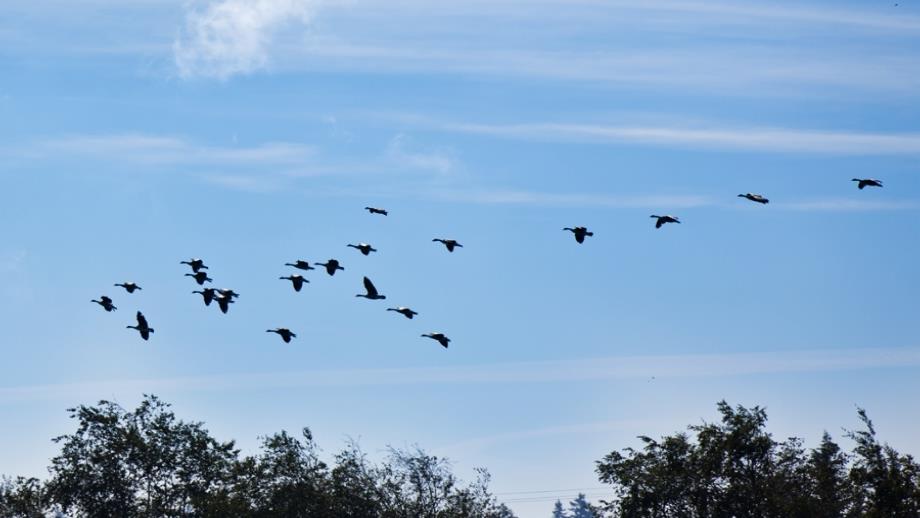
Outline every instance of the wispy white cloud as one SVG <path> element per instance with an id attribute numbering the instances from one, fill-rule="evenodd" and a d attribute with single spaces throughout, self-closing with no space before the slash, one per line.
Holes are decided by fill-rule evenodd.
<path id="1" fill-rule="evenodd" d="M 443 151 L 419 151 L 410 149 L 409 140 L 405 134 L 398 134 L 389 141 L 385 154 L 386 159 L 402 169 L 414 169 L 432 171 L 443 175 L 451 172 L 455 165 L 455 160 Z"/>
<path id="2" fill-rule="evenodd" d="M 189 378 L 178 378 L 102 381 L 79 383 L 0 387 L 0 402 L 40 399 L 80 398 L 85 399 L 121 393 L 207 391 L 230 392 L 244 390 L 275 389 L 306 387 L 421 385 L 514 383 L 519 384 L 639 379 L 647 378 L 736 376 L 777 373 L 815 372 L 920 367 L 920 347 L 802 350 L 746 353 L 611 357 L 577 360 L 508 363 L 457 367 L 355 369 L 349 370 L 325 370 L 205 376 Z"/>
<path id="3" fill-rule="evenodd" d="M 527 140 L 641 144 L 684 148 L 750 151 L 780 153 L 807 153 L 849 155 L 889 155 L 920 154 L 920 133 L 897 134 L 817 131 L 780 128 L 741 127 L 737 128 L 714 127 L 698 128 L 655 126 L 625 126 L 590 124 L 543 123 L 504 124 L 442 123 L 417 119 L 423 124 L 445 131 Z"/>
<path id="4" fill-rule="evenodd" d="M 305 25 L 311 21 L 321 0 L 212 0 L 201 6 L 188 5 L 183 29 L 173 44 L 175 62 L 181 77 L 205 76 L 225 79 L 233 75 L 250 73 L 266 66 L 269 61 L 269 54 L 275 33 L 288 25 Z"/>
<path id="5" fill-rule="evenodd" d="M 528 191 L 522 190 L 487 190 L 473 191 L 453 190 L 436 192 L 433 195 L 449 201 L 471 203 L 505 205 L 528 205 L 544 207 L 573 207 L 658 209 L 665 207 L 676 209 L 703 207 L 715 205 L 716 201 L 709 196 L 695 195 L 616 195 L 573 193 L 566 194 Z"/>

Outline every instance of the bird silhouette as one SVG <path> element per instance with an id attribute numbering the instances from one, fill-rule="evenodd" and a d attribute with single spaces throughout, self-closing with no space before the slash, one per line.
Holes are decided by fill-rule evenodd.
<path id="1" fill-rule="evenodd" d="M 757 203 L 764 204 L 764 205 L 769 203 L 769 199 L 768 199 L 761 195 L 757 194 L 749 193 L 744 194 L 739 194 L 736 196 L 744 198 Z"/>
<path id="2" fill-rule="evenodd" d="M 213 279 L 207 276 L 207 273 L 203 271 L 198 271 L 193 274 L 189 272 L 183 275 L 193 277 L 196 282 L 200 285 L 202 285 L 206 282 L 212 282 Z"/>
<path id="3" fill-rule="evenodd" d="M 395 308 L 387 308 L 387 311 L 393 311 L 401 314 L 408 319 L 413 319 L 414 315 L 415 316 L 419 314 L 407 307 L 400 306 Z"/>
<path id="4" fill-rule="evenodd" d="M 853 178 L 852 181 L 858 182 L 858 188 L 861 190 L 868 186 L 873 187 L 879 187 L 879 188 L 883 187 L 882 181 L 875 179 L 868 178 L 866 179 Z"/>
<path id="5" fill-rule="evenodd" d="M 566 231 L 570 231 L 574 234 L 575 240 L 579 243 L 583 243 L 586 236 L 594 236 L 593 232 L 588 231 L 587 227 L 577 227 L 571 228 L 567 227 L 562 230 Z"/>
<path id="6" fill-rule="evenodd" d="M 357 294 L 356 297 L 362 297 L 366 298 L 370 300 L 381 300 L 386 299 L 386 295 L 381 295 L 368 277 L 365 276 L 363 279 L 363 283 L 367 294 Z"/>
<path id="7" fill-rule="evenodd" d="M 340 265 L 339 261 L 335 259 L 330 259 L 325 263 L 314 263 L 314 264 L 325 267 L 325 269 L 328 275 L 333 276 L 337 270 L 345 270 Z"/>
<path id="8" fill-rule="evenodd" d="M 202 259 L 194 258 L 187 261 L 181 261 L 180 264 L 186 264 L 190 266 L 195 273 L 196 273 L 203 269 L 208 269 L 208 267 L 204 264 Z"/>
<path id="9" fill-rule="evenodd" d="M 235 303 L 232 296 L 228 295 L 218 295 L 213 298 L 218 304 L 220 311 L 225 314 L 228 312 L 230 304 Z"/>
<path id="10" fill-rule="evenodd" d="M 96 303 L 103 307 L 105 311 L 110 312 L 117 309 L 117 307 L 113 305 L 112 299 L 108 296 L 102 295 L 98 301 L 94 299 L 90 301 Z"/>
<path id="11" fill-rule="evenodd" d="M 291 339 L 296 337 L 297 335 L 290 330 L 286 328 L 277 328 L 275 329 L 270 329 L 265 331 L 268 332 L 277 333 L 282 338 L 285 343 L 290 343 Z"/>
<path id="12" fill-rule="evenodd" d="M 429 333 L 427 334 L 423 334 L 420 336 L 430 338 L 437 341 L 440 345 L 446 349 L 448 348 L 448 345 L 451 340 L 442 333 Z"/>
<path id="13" fill-rule="evenodd" d="M 294 263 L 285 263 L 286 266 L 291 266 L 295 268 L 307 271 L 307 270 L 311 270 L 316 269 L 311 266 L 309 262 L 302 260 L 298 260 Z"/>
<path id="14" fill-rule="evenodd" d="M 360 243 L 356 245 L 354 244 L 349 244 L 346 246 L 354 248 L 360 251 L 363 255 L 368 256 L 372 252 L 376 252 L 378 251 L 369 244 L 365 243 Z"/>
<path id="15" fill-rule="evenodd" d="M 126 282 L 122 283 L 118 283 L 113 285 L 117 287 L 122 287 L 129 293 L 133 293 L 137 290 L 142 290 L 142 288 L 136 284 L 132 282 Z"/>
<path id="16" fill-rule="evenodd" d="M 371 214 L 377 214 L 381 215 L 386 216 L 388 215 L 388 211 L 380 208 L 370 207 L 369 206 L 364 208 Z"/>
<path id="17" fill-rule="evenodd" d="M 218 289 L 216 290 L 218 294 L 222 296 L 226 296 L 232 298 L 238 298 L 239 294 L 232 289 L 222 288 L 224 289 Z"/>
<path id="18" fill-rule="evenodd" d="M 671 223 L 676 223 L 680 224 L 681 222 L 677 219 L 679 218 L 669 215 L 660 216 L 656 215 L 652 215 L 649 217 L 657 219 L 655 227 L 660 229 L 664 224 Z"/>
<path id="19" fill-rule="evenodd" d="M 149 327 L 148 323 L 141 311 L 138 311 L 136 315 L 137 325 L 135 326 L 125 326 L 128 328 L 137 330 L 140 334 L 141 338 L 145 340 L 145 341 L 149 339 L 149 335 L 155 332 L 153 328 Z"/>
<path id="20" fill-rule="evenodd" d="M 201 294 L 205 305 L 209 306 L 212 301 L 216 298 L 216 290 L 213 288 L 204 288 L 202 292 L 197 290 L 192 292 L 193 294 L 196 293 Z"/>
<path id="21" fill-rule="evenodd" d="M 298 292 L 303 288 L 304 283 L 309 283 L 309 280 L 305 279 L 302 275 L 292 275 L 291 276 L 279 277 L 279 279 L 286 280 L 291 280 L 294 290 Z"/>
<path id="22" fill-rule="evenodd" d="M 439 242 L 445 245 L 445 246 L 449 252 L 453 252 L 456 247 L 464 247 L 454 239 L 446 239 L 436 238 L 431 241 L 435 242 Z"/>

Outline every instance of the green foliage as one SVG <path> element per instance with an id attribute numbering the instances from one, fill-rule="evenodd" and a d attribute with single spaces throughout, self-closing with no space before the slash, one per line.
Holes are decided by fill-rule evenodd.
<path id="1" fill-rule="evenodd" d="M 232 442 L 218 442 L 200 424 L 178 420 L 165 402 L 148 395 L 136 410 L 130 412 L 109 401 L 68 410 L 78 424 L 76 432 L 53 439 L 62 446 L 60 454 L 51 460 L 50 478 L 45 484 L 35 479 L 0 480 L 0 518 L 52 516 L 59 512 L 70 518 L 110 517 L 295 518 L 459 518 L 463 517 L 514 518 L 509 509 L 497 502 L 488 490 L 489 474 L 481 469 L 475 482 L 464 485 L 454 476 L 447 461 L 418 450 L 391 449 L 386 460 L 379 465 L 371 463 L 354 443 L 335 456 L 333 467 L 321 460 L 309 429 L 303 429 L 299 437 L 283 432 L 262 438 L 260 453 L 242 458 Z"/>
<path id="2" fill-rule="evenodd" d="M 605 503 L 605 510 L 616 517 L 684 517 L 817 518 L 892 518 L 920 516 L 920 466 L 910 456 L 899 455 L 891 446 L 878 444 L 873 425 L 861 408 L 858 414 L 866 429 L 845 434 L 856 443 L 853 452 L 845 455 L 826 431 L 818 448 L 806 452 L 799 438 L 776 441 L 765 430 L 767 415 L 763 408 L 733 408 L 722 400 L 718 405 L 722 423 L 707 423 L 688 427 L 690 434 L 680 433 L 656 441 L 648 437 L 638 437 L 645 445 L 640 451 L 630 448 L 612 452 L 596 464 L 600 480 L 613 486 L 615 499 Z"/>

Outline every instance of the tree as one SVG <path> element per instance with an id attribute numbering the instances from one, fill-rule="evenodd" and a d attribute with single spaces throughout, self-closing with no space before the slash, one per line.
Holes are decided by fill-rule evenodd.
<path id="1" fill-rule="evenodd" d="M 819 446 L 808 452 L 797 437 L 777 442 L 765 430 L 767 415 L 763 408 L 733 408 L 724 401 L 717 404 L 722 422 L 688 426 L 689 433 L 680 433 L 657 440 L 639 436 L 644 446 L 640 451 L 630 448 L 612 452 L 596 464 L 600 481 L 613 485 L 614 499 L 603 504 L 614 517 L 675 517 L 742 516 L 754 518 L 804 517 L 861 517 L 868 518 L 920 516 L 920 466 L 908 455 L 899 455 L 891 446 L 878 444 L 873 425 L 861 408 L 857 414 L 866 429 L 846 434 L 856 443 L 853 454 L 845 455 L 826 431 Z"/>
<path id="2" fill-rule="evenodd" d="M 555 501 L 552 518 L 569 518 L 563 507 L 561 501 L 557 500 Z"/>
<path id="3" fill-rule="evenodd" d="M 68 409 L 78 424 L 76 432 L 53 439 L 62 446 L 60 454 L 52 459 L 48 482 L 24 478 L 0 480 L 0 518 L 43 517 L 61 510 L 70 518 L 105 516 L 134 517 L 345 518 L 379 517 L 384 518 L 513 518 L 511 511 L 488 492 L 489 472 L 478 470 L 475 482 L 464 485 L 454 475 L 447 460 L 432 456 L 417 448 L 410 450 L 391 449 L 387 458 L 379 465 L 370 462 L 354 443 L 335 456 L 332 467 L 321 459 L 310 430 L 305 427 L 297 437 L 284 431 L 262 438 L 258 454 L 241 457 L 233 442 L 220 442 L 212 437 L 201 423 L 180 421 L 159 398 L 147 395 L 137 409 L 129 412 L 113 402 L 102 401 L 97 405 Z"/>
<path id="4" fill-rule="evenodd" d="M 594 509 L 588 501 L 583 493 L 579 493 L 576 498 L 569 503 L 569 512 L 568 516 L 572 518 L 597 518 Z"/>

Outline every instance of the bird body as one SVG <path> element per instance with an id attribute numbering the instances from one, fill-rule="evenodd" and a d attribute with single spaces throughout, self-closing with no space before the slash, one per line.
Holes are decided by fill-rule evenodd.
<path id="1" fill-rule="evenodd" d="M 354 244 L 349 244 L 346 246 L 354 248 L 360 251 L 363 255 L 368 256 L 372 252 L 376 252 L 378 251 L 369 244 L 365 243 L 360 243 L 356 245 Z"/>
<path id="2" fill-rule="evenodd" d="M 423 334 L 420 336 L 430 338 L 437 341 L 440 345 L 446 349 L 448 348 L 448 345 L 451 340 L 442 333 L 429 333 L 427 334 Z"/>
<path id="3" fill-rule="evenodd" d="M 230 304 L 235 303 L 232 296 L 228 295 L 218 295 L 213 298 L 217 301 L 220 311 L 225 314 L 228 312 Z"/>
<path id="4" fill-rule="evenodd" d="M 266 332 L 270 332 L 277 333 L 282 338 L 285 343 L 290 343 L 291 339 L 296 337 L 297 335 L 290 330 L 286 328 L 278 328 L 266 330 Z"/>
<path id="5" fill-rule="evenodd" d="M 769 199 L 768 199 L 761 195 L 757 194 L 749 193 L 743 194 L 738 194 L 738 197 L 742 197 L 754 202 L 759 203 L 764 205 L 769 203 Z"/>
<path id="6" fill-rule="evenodd" d="M 453 239 L 446 239 L 436 238 L 431 241 L 435 242 L 439 242 L 445 245 L 445 246 L 449 252 L 453 252 L 456 247 L 462 247 L 464 246 Z"/>
<path id="7" fill-rule="evenodd" d="M 593 232 L 588 231 L 587 227 L 579 227 L 581 226 L 572 228 L 567 227 L 562 230 L 567 231 L 571 231 L 574 235 L 575 239 L 579 244 L 583 243 L 586 236 L 594 236 Z"/>
<path id="8" fill-rule="evenodd" d="M 114 286 L 123 288 L 129 293 L 133 293 L 137 290 L 142 290 L 142 288 L 136 284 L 132 282 L 126 282 L 114 284 Z"/>
<path id="9" fill-rule="evenodd" d="M 314 263 L 320 266 L 324 266 L 326 271 L 328 275 L 333 276 L 337 270 L 345 270 L 340 265 L 339 261 L 335 259 L 330 259 L 325 263 Z"/>
<path id="10" fill-rule="evenodd" d="M 401 314 L 408 319 L 413 319 L 414 316 L 418 315 L 418 313 L 407 307 L 400 306 L 395 308 L 387 308 L 387 311 L 393 311 Z"/>
<path id="11" fill-rule="evenodd" d="M 298 260 L 294 263 L 285 263 L 286 266 L 291 266 L 295 268 L 307 271 L 307 270 L 311 270 L 316 269 L 311 266 L 309 262 L 302 260 Z"/>
<path id="12" fill-rule="evenodd" d="M 137 330 L 145 341 L 149 339 L 150 334 L 154 333 L 154 329 L 149 326 L 147 321 L 142 312 L 138 311 L 136 315 L 137 325 L 135 326 L 125 326 L 128 328 Z"/>
<path id="13" fill-rule="evenodd" d="M 670 215 L 658 216 L 660 215 L 652 215 L 649 217 L 657 219 L 656 224 L 656 228 L 661 228 L 664 224 L 671 223 L 676 223 L 680 224 L 681 223 L 678 218 Z"/>
<path id="14" fill-rule="evenodd" d="M 867 178 L 865 179 L 853 178 L 852 181 L 858 182 L 857 188 L 861 190 L 868 186 L 873 187 L 879 187 L 879 188 L 883 187 L 882 181 L 875 179 Z"/>
<path id="15" fill-rule="evenodd" d="M 114 305 L 112 300 L 109 296 L 102 295 L 99 300 L 91 300 L 91 302 L 94 302 L 102 306 L 105 311 L 110 312 L 118 309 Z"/>
<path id="16" fill-rule="evenodd" d="M 370 300 L 382 300 L 386 298 L 386 296 L 380 294 L 369 278 L 365 276 L 363 279 L 363 283 L 367 294 L 357 294 L 356 297 L 361 297 L 366 298 Z"/>
<path id="17" fill-rule="evenodd" d="M 305 279 L 302 275 L 292 275 L 291 276 L 279 277 L 279 279 L 286 280 L 291 280 L 294 290 L 298 292 L 303 288 L 304 283 L 309 283 L 309 280 Z"/>
<path id="18" fill-rule="evenodd" d="M 204 288 L 203 291 L 193 291 L 192 294 L 197 293 L 202 295 L 205 305 L 209 306 L 212 301 L 216 298 L 216 290 L 213 288 Z"/>
<path id="19" fill-rule="evenodd" d="M 370 206 L 364 208 L 371 214 L 377 214 L 381 215 L 386 216 L 388 215 L 388 211 L 384 209 L 373 207 L 368 207 Z"/>
<path id="20" fill-rule="evenodd" d="M 181 261 L 180 264 L 186 264 L 190 266 L 195 273 L 196 273 L 203 269 L 208 269 L 208 267 L 204 264 L 202 259 L 194 258 L 187 261 Z"/>
<path id="21" fill-rule="evenodd" d="M 202 285 L 206 282 L 212 282 L 213 279 L 207 276 L 207 273 L 203 271 L 197 271 L 193 274 L 187 273 L 183 275 L 193 277 L 196 282 L 200 285 Z"/>

